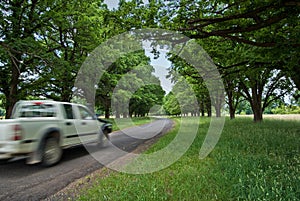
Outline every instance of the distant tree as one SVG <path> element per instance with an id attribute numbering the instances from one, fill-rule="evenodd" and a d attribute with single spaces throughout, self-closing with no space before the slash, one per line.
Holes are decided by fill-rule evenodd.
<path id="1" fill-rule="evenodd" d="M 194 116 L 199 115 L 199 105 L 198 100 L 196 96 L 196 91 L 193 90 L 193 85 L 187 82 L 187 80 L 182 77 L 175 83 L 175 84 L 173 87 L 172 92 L 175 96 L 179 104 L 180 104 L 181 114 L 186 116 L 190 114 L 190 115 Z M 198 86 L 200 85 L 195 85 Z"/>
<path id="2" fill-rule="evenodd" d="M 171 92 L 165 96 L 164 101 L 163 107 L 167 114 L 170 115 L 179 115 L 181 114 L 181 110 L 180 105 L 177 99 L 173 93 Z"/>
<path id="3" fill-rule="evenodd" d="M 160 85 L 161 84 L 150 84 L 144 86 L 140 88 L 135 92 L 130 100 L 130 116 L 145 116 L 149 114 L 150 109 L 156 105 L 162 105 L 165 92 Z"/>
<path id="4" fill-rule="evenodd" d="M 96 105 L 104 110 L 105 114 L 105 118 L 109 118 L 110 113 L 112 112 L 111 109 L 112 97 L 114 90 L 117 85 L 119 81 L 124 75 L 128 73 L 140 74 L 144 71 L 140 67 L 149 66 L 150 60 L 151 59 L 146 56 L 144 51 L 140 51 L 138 52 L 130 53 L 122 56 L 115 62 L 110 65 L 105 71 L 101 77 L 98 84 L 98 88 L 96 92 Z M 123 91 L 130 91 L 130 89 L 138 85 L 127 85 L 125 81 L 124 83 L 120 83 L 120 89 L 124 88 Z M 152 70 L 148 74 L 144 74 L 141 78 L 145 79 L 146 76 L 148 80 L 151 76 Z M 135 75 L 132 81 L 133 81 L 137 78 Z M 140 66 L 139 70 L 136 69 Z M 126 80 L 130 80 L 128 77 Z"/>

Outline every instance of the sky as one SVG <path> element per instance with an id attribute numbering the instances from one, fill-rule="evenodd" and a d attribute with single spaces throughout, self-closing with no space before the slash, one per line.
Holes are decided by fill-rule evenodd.
<path id="1" fill-rule="evenodd" d="M 168 51 L 161 49 L 157 49 L 160 53 L 159 57 L 156 59 L 154 59 L 154 55 L 151 53 L 152 49 L 148 43 L 146 46 L 144 41 L 145 55 L 148 56 L 151 60 L 150 66 L 151 65 L 154 67 L 155 71 L 153 74 L 160 79 L 161 85 L 161 86 L 166 93 L 168 93 L 172 90 L 173 84 L 170 79 L 165 78 L 168 74 L 169 73 L 168 68 L 170 68 L 171 64 L 171 63 L 167 58 L 166 60 L 167 52 Z"/>
<path id="2" fill-rule="evenodd" d="M 117 8 L 118 6 L 119 0 L 104 0 L 104 1 L 108 6 L 109 9 Z M 144 3 L 148 3 L 148 0 L 144 0 Z"/>
<path id="3" fill-rule="evenodd" d="M 104 0 L 104 3 L 106 3 L 109 9 L 117 8 L 119 1 L 117 0 Z"/>

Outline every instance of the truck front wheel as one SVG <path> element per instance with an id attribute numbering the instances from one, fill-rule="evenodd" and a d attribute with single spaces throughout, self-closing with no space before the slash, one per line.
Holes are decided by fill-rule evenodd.
<path id="1" fill-rule="evenodd" d="M 62 154 L 62 150 L 61 147 L 60 147 L 57 139 L 52 137 L 53 138 L 50 138 L 46 139 L 43 149 L 42 156 L 42 165 L 47 167 L 52 166 L 59 162 L 61 158 Z"/>

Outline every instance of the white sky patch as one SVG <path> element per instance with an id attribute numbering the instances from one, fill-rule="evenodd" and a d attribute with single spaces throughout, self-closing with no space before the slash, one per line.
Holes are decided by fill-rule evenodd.
<path id="1" fill-rule="evenodd" d="M 108 8 L 111 10 L 118 7 L 119 1 L 117 0 L 104 0 L 104 3 L 107 4 Z"/>
<path id="2" fill-rule="evenodd" d="M 115 8 L 118 8 L 119 2 L 119 0 L 104 0 L 104 3 L 107 4 L 109 10 L 110 9 L 111 10 Z M 150 2 L 147 0 L 143 0 L 144 4 L 148 4 Z"/>
<path id="3" fill-rule="evenodd" d="M 153 53 L 151 53 L 152 49 L 149 41 L 143 41 L 143 44 L 145 51 L 146 56 L 150 57 L 151 61 L 150 66 L 151 64 L 154 68 L 155 69 L 154 76 L 158 77 L 161 83 L 161 85 L 164 91 L 166 91 L 167 95 L 172 89 L 174 84 L 172 83 L 170 78 L 166 78 L 166 77 L 169 73 L 168 67 L 169 68 L 171 67 L 171 63 L 167 58 L 167 50 L 161 49 L 157 49 L 160 53 L 159 58 L 155 59 Z"/>

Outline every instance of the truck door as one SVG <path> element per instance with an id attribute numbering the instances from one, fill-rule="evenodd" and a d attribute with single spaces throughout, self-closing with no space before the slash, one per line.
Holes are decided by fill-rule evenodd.
<path id="1" fill-rule="evenodd" d="M 92 112 L 86 108 L 82 106 L 78 105 L 77 107 L 78 113 L 78 118 L 76 121 L 76 126 L 81 142 L 85 143 L 98 140 L 99 138 L 99 129 L 98 122 Z"/>
<path id="2" fill-rule="evenodd" d="M 80 141 L 77 130 L 76 129 L 76 121 L 75 117 L 74 108 L 72 104 L 63 104 L 64 118 L 63 126 L 64 136 L 64 145 L 70 145 L 79 144 L 80 142 Z"/>

